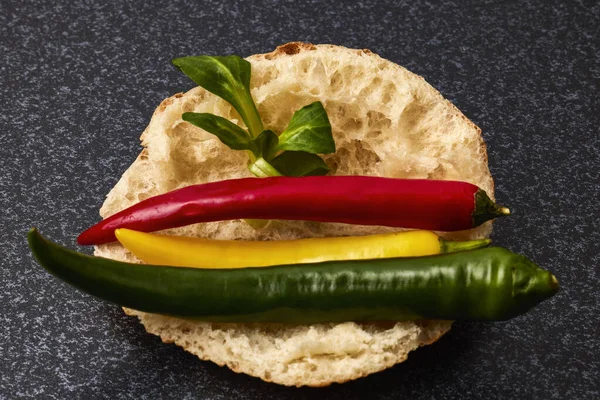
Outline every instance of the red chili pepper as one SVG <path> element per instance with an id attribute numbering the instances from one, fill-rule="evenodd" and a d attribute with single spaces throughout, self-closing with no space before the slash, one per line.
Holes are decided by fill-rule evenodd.
<path id="1" fill-rule="evenodd" d="M 118 228 L 127 228 L 139 231 L 149 232 L 203 222 L 238 219 L 275 219 L 335 222 L 363 225 L 375 225 L 444 231 L 470 229 L 496 217 L 510 214 L 509 210 L 492 202 L 484 191 L 469 183 L 453 181 L 413 180 L 360 176 L 313 176 L 300 178 L 292 177 L 246 178 L 190 186 L 147 199 L 108 218 L 88 229 L 77 238 L 80 245 L 100 244 L 115 241 L 114 230 Z"/>

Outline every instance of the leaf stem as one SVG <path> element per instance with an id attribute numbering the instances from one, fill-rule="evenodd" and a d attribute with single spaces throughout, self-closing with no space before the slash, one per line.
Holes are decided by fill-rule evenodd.
<path id="1" fill-rule="evenodd" d="M 255 138 L 264 130 L 262 121 L 252 97 L 250 92 L 248 88 L 245 88 L 245 95 L 240 98 L 240 113 L 243 119 L 246 124 L 251 137 Z"/>
<path id="2" fill-rule="evenodd" d="M 262 157 L 261 157 L 249 165 L 249 169 L 255 176 L 259 177 L 263 177 L 282 176 L 282 174 L 278 171 Z"/>

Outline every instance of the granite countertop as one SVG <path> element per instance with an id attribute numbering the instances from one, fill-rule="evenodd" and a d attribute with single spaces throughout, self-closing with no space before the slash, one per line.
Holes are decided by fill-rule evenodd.
<path id="1" fill-rule="evenodd" d="M 436 398 L 503 398 L 583 399 L 600 398 L 600 246 L 598 200 L 600 196 L 599 160 L 600 6 L 597 1 L 498 2 L 494 1 L 435 2 L 369 1 L 332 4 L 316 1 L 179 1 L 119 2 L 3 0 L 0 4 L 0 143 L 1 283 L 0 398 L 265 398 Z M 59 243 L 72 246 L 75 235 L 98 219 L 97 211 L 105 196 L 140 150 L 139 136 L 160 100 L 193 85 L 169 64 L 175 56 L 197 54 L 249 54 L 270 51 L 280 44 L 295 40 L 367 48 L 423 76 L 484 130 L 498 201 L 511 207 L 515 215 L 495 225 L 494 242 L 526 255 L 555 273 L 562 283 L 562 292 L 526 315 L 504 323 L 456 323 L 452 331 L 437 343 L 414 352 L 405 363 L 355 382 L 318 389 L 280 387 L 201 361 L 173 345 L 163 344 L 117 307 L 91 298 L 52 278 L 34 262 L 26 245 L 25 234 L 34 224 Z"/>

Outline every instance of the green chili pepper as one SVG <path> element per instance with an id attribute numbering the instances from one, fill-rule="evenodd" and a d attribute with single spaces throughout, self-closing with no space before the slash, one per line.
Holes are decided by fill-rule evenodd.
<path id="1" fill-rule="evenodd" d="M 50 242 L 33 229 L 28 234 L 29 244 L 40 264 L 53 274 L 81 290 L 105 300 L 142 311 L 211 321 L 311 323 L 341 321 L 440 319 L 504 320 L 518 316 L 558 291 L 558 282 L 555 277 L 526 258 L 499 247 L 423 257 L 326 262 L 311 264 L 235 269 L 203 269 L 132 264 L 80 254 Z"/>

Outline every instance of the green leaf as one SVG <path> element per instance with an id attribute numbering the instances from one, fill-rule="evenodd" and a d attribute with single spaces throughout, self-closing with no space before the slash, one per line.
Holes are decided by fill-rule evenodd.
<path id="1" fill-rule="evenodd" d="M 315 102 L 306 106 L 295 112 L 288 126 L 285 130 L 279 137 L 279 141 L 278 150 L 302 151 L 314 154 L 327 154 L 335 152 L 335 143 L 332 134 L 331 126 L 328 119 L 326 111 L 320 102 Z"/>
<path id="2" fill-rule="evenodd" d="M 261 157 L 268 161 L 271 160 L 276 153 L 276 150 L 278 142 L 278 137 L 273 131 L 269 130 L 265 130 L 257 137 L 253 140 L 253 144 L 255 147 L 253 151 L 256 157 Z"/>
<path id="3" fill-rule="evenodd" d="M 247 132 L 227 119 L 208 113 L 199 113 L 187 112 L 182 115 L 182 119 L 195 125 L 216 136 L 225 144 L 232 149 L 237 150 L 249 150 L 253 148 L 252 140 Z"/>
<path id="4" fill-rule="evenodd" d="M 296 177 L 307 176 L 325 175 L 329 172 L 329 168 L 325 162 L 317 155 L 304 152 L 286 151 L 273 159 L 270 163 L 277 171 L 286 176 L 292 176 Z"/>
<path id="5" fill-rule="evenodd" d="M 264 131 L 262 122 L 250 93 L 250 87 L 251 67 L 250 63 L 239 57 L 240 56 L 193 56 L 174 59 L 172 63 L 197 84 L 228 102 L 238 111 L 253 137 Z"/>

